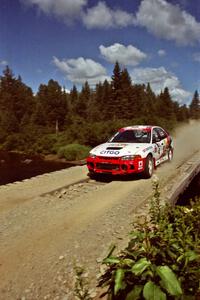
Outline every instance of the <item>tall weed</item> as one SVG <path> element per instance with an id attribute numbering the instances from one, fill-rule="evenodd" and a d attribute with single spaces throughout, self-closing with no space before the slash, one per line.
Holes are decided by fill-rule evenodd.
<path id="1" fill-rule="evenodd" d="M 106 271 L 101 277 L 99 281 L 99 286 L 108 288 L 102 296 L 107 296 L 107 299 L 120 300 L 144 300 L 200 299 L 200 202 L 191 203 L 191 207 L 184 207 L 178 206 L 174 207 L 167 205 L 161 205 L 159 186 L 158 182 L 154 182 L 154 195 L 150 202 L 150 206 L 149 210 L 150 218 L 144 218 L 143 222 L 135 225 L 135 229 L 131 232 L 128 247 L 115 257 L 112 253 L 102 261 L 107 267 Z"/>

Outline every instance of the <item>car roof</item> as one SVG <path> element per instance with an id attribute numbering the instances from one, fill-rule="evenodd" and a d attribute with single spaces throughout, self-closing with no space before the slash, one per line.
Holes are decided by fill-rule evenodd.
<path id="1" fill-rule="evenodd" d="M 156 126 L 148 125 L 132 125 L 134 126 L 129 126 L 121 128 L 120 131 L 133 130 L 145 130 L 149 131 L 154 127 Z"/>

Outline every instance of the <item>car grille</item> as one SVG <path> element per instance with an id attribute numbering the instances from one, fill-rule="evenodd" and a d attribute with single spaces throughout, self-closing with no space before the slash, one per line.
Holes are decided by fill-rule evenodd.
<path id="1" fill-rule="evenodd" d="M 117 164 L 101 163 L 97 163 L 96 166 L 97 169 L 110 170 L 119 170 L 119 165 Z"/>
<path id="2" fill-rule="evenodd" d="M 118 160 L 121 158 L 119 157 L 110 157 L 98 156 L 99 159 L 104 160 Z"/>

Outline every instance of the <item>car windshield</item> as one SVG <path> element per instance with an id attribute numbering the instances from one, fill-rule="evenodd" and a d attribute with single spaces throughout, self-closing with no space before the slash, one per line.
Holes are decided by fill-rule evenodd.
<path id="1" fill-rule="evenodd" d="M 137 143 L 150 143 L 151 138 L 151 134 L 150 131 L 137 129 L 138 130 L 133 129 L 135 130 L 130 130 L 120 131 L 113 136 L 109 141 L 110 142 L 115 142 Z"/>

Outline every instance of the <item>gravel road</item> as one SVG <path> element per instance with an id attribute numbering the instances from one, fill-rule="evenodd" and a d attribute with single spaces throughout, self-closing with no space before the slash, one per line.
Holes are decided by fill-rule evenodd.
<path id="1" fill-rule="evenodd" d="M 49 174 L 45 174 L 28 180 L 0 187 L 0 300 L 34 300 L 41 299 L 68 300 L 75 299 L 72 290 L 74 273 L 73 268 L 75 262 L 85 266 L 94 286 L 96 277 L 101 261 L 106 254 L 111 243 L 117 244 L 119 250 L 127 244 L 128 233 L 131 229 L 133 220 L 139 214 L 147 211 L 147 201 L 152 192 L 152 180 L 146 180 L 136 177 L 132 179 L 118 178 L 108 182 L 98 182 L 88 179 L 86 166 L 82 167 L 74 167 Z M 175 155 L 172 164 L 164 163 L 155 172 L 160 181 L 161 190 L 166 192 L 168 182 L 177 179 L 181 171 L 180 166 L 189 158 L 200 150 L 200 143 L 198 138 L 200 134 L 200 123 L 194 123 L 183 126 L 177 130 L 175 137 Z"/>

